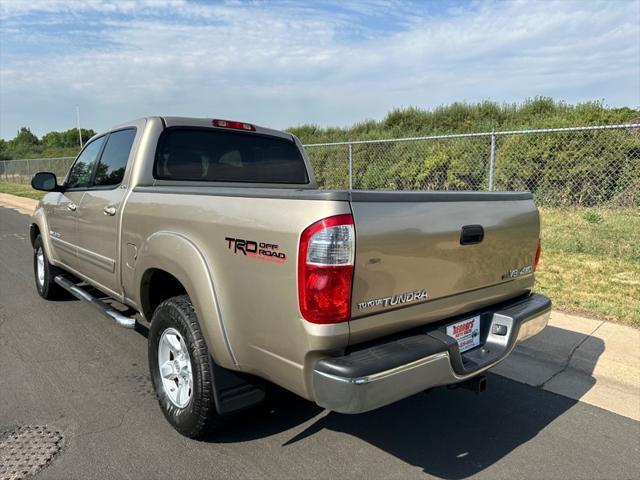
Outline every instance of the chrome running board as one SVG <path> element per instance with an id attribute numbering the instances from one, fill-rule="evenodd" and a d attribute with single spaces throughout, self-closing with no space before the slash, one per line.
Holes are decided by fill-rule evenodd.
<path id="1" fill-rule="evenodd" d="M 101 300 L 91 295 L 82 289 L 78 287 L 62 275 L 59 275 L 54 278 L 55 283 L 66 290 L 78 299 L 88 302 L 99 310 L 105 315 L 116 322 L 120 326 L 127 328 L 135 328 L 136 323 L 136 319 L 132 317 L 128 317 L 122 314 Z"/>

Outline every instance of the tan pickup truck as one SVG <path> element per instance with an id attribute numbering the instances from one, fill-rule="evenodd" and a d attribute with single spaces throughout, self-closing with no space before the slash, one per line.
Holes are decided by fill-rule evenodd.
<path id="1" fill-rule="evenodd" d="M 45 300 L 68 292 L 92 304 L 119 324 L 128 327 L 149 323 L 148 353 L 151 376 L 165 417 L 180 433 L 194 438 L 262 401 L 267 383 L 271 381 L 328 409 L 345 413 L 366 412 L 436 386 L 460 383 L 483 389 L 483 372 L 505 358 L 519 342 L 544 329 L 552 306 L 547 298 L 531 292 L 540 251 L 538 213 L 530 193 L 329 191 L 319 189 L 305 151 L 296 136 L 235 121 L 151 116 L 126 123 L 90 139 L 60 183 L 52 173 L 36 173 L 31 186 L 47 192 L 34 213 L 30 229 L 37 291 Z"/>

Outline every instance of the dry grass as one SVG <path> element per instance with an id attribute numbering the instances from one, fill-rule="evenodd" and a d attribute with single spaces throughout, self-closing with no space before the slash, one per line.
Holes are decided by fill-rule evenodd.
<path id="1" fill-rule="evenodd" d="M 636 209 L 589 209 L 559 210 L 542 208 L 541 212 L 542 224 L 543 254 L 537 276 L 537 290 L 551 297 L 556 308 L 580 313 L 633 326 L 640 327 L 640 212 Z"/>
<path id="2" fill-rule="evenodd" d="M 8 183 L 0 181 L 0 193 L 6 193 L 38 200 L 44 196 L 44 192 L 37 191 L 31 188 L 30 184 Z"/>
<path id="3" fill-rule="evenodd" d="M 555 308 L 622 323 L 640 328 L 640 211 L 636 209 L 584 209 L 566 210 L 541 208 L 543 247 L 542 258 L 538 272 L 536 290 L 552 298 Z M 5 183 L 0 182 L 0 192 L 40 199 L 44 193 L 32 190 L 29 185 Z"/>

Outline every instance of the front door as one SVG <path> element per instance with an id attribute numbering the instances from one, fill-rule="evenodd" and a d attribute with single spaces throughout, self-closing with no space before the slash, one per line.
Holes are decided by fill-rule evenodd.
<path id="1" fill-rule="evenodd" d="M 74 163 L 63 184 L 63 189 L 50 204 L 46 206 L 49 234 L 54 251 L 53 256 L 56 260 L 74 269 L 78 268 L 77 250 L 78 238 L 77 224 L 79 209 L 83 196 L 91 184 L 91 180 L 96 161 L 104 143 L 105 136 L 96 139 L 87 144 Z"/>
<path id="2" fill-rule="evenodd" d="M 47 217 L 51 244 L 54 250 L 53 258 L 66 265 L 72 266 L 76 257 L 77 229 L 77 208 L 84 192 L 77 191 L 57 193 L 55 198 L 50 204 L 45 206 L 47 210 Z"/>
<path id="3" fill-rule="evenodd" d="M 136 134 L 136 128 L 128 128 L 110 133 L 98 162 L 92 186 L 85 193 L 78 208 L 78 258 L 82 265 L 81 272 L 99 285 L 115 293 L 120 293 L 118 273 L 120 267 L 118 263 L 119 227 L 122 204 L 127 191 L 126 186 L 122 184 L 132 147 Z"/>

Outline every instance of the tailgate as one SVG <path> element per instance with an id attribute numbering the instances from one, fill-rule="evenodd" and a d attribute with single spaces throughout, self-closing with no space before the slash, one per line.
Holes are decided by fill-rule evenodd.
<path id="1" fill-rule="evenodd" d="M 530 193 L 454 192 L 356 192 L 351 197 L 356 233 L 356 250 L 352 305 L 352 318 L 360 331 L 366 327 L 367 317 L 375 318 L 384 312 L 385 331 L 391 331 L 415 325 L 421 309 L 425 311 L 425 323 L 439 319 L 430 304 L 444 304 L 435 300 L 459 296 L 460 304 L 457 313 L 464 311 L 465 292 L 471 292 L 474 299 L 482 298 L 482 289 L 487 289 L 487 295 L 494 301 L 516 296 L 530 289 L 533 284 L 533 265 L 539 233 L 539 217 Z M 467 310 L 479 307 L 476 300 Z M 452 303 L 450 298 L 446 303 L 450 313 Z M 380 322 L 373 320 L 372 325 L 380 326 Z"/>

